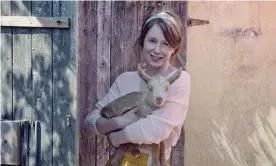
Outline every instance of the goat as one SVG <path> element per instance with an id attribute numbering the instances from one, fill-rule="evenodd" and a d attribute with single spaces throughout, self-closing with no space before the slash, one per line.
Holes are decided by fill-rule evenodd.
<path id="1" fill-rule="evenodd" d="M 147 93 L 139 92 L 131 92 L 127 94 L 116 99 L 102 108 L 101 115 L 105 118 L 110 118 L 114 117 L 119 116 L 132 109 L 136 107 L 138 108 L 136 113 L 139 118 L 144 118 L 158 108 L 163 106 L 167 100 L 167 92 L 170 86 L 181 74 L 182 69 L 181 67 L 171 76 L 168 79 L 162 76 L 158 75 L 150 77 L 143 71 L 138 64 L 137 70 L 140 77 L 146 82 L 148 89 Z M 110 166 L 120 166 L 125 152 L 130 152 L 133 156 L 137 156 L 141 153 L 135 144 L 128 143 L 119 146 L 116 150 L 110 162 Z M 152 160 L 153 166 L 166 166 L 165 153 L 164 155 L 165 148 L 165 144 L 163 141 L 159 144 L 151 144 L 152 150 Z"/>

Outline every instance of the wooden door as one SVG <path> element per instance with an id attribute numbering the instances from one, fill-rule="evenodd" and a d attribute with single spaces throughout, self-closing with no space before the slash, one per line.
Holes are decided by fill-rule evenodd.
<path id="1" fill-rule="evenodd" d="M 187 28 L 187 2 L 183 1 L 175 2 L 142 1 L 122 2 L 95 2 L 85 1 L 79 3 L 78 9 L 79 11 L 78 15 L 79 25 L 78 30 L 79 38 L 78 36 L 79 43 L 78 80 L 80 125 L 80 166 L 91 166 L 89 165 L 103 166 L 108 159 L 112 151 L 113 151 L 105 137 L 97 136 L 83 130 L 83 122 L 86 115 L 92 111 L 97 100 L 103 97 L 117 76 L 123 72 L 136 70 L 139 59 L 133 51 L 133 45 L 139 34 L 143 17 L 151 12 L 163 9 L 167 9 L 179 14 L 186 28 Z M 176 166 L 184 165 L 184 131 L 177 144 L 173 149 L 171 157 L 171 165 Z M 177 59 L 173 60 L 176 66 L 183 65 L 184 70 L 186 65 L 186 41 L 183 50 L 180 54 L 181 63 Z"/>
<path id="2" fill-rule="evenodd" d="M 41 126 L 41 139 L 40 164 L 41 166 L 58 165 L 77 165 L 78 161 L 76 156 L 78 148 L 76 148 L 77 131 L 76 122 L 77 117 L 76 88 L 76 40 L 76 2 L 70 1 L 1 1 L 1 102 L 1 120 L 22 120 L 39 121 Z M 47 22 L 43 22 L 44 19 L 52 21 L 57 18 L 68 19 L 71 23 L 68 28 L 53 27 Z M 27 23 L 23 20 L 34 20 L 34 24 Z M 63 24 L 61 21 L 57 23 Z"/>

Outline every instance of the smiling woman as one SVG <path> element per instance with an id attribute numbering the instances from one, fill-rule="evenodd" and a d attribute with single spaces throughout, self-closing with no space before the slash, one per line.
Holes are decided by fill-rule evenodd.
<path id="1" fill-rule="evenodd" d="M 176 14 L 168 12 L 160 12 L 151 15 L 144 20 L 142 31 L 136 43 L 136 53 L 142 56 L 145 60 L 148 66 L 147 71 L 152 75 L 156 73 L 156 69 L 161 70 L 159 71 L 164 71 L 170 66 L 169 61 L 171 57 L 177 54 L 181 51 L 182 45 L 184 41 L 183 39 L 184 33 L 183 27 L 179 18 Z"/>
<path id="2" fill-rule="evenodd" d="M 190 75 L 185 71 L 181 71 L 181 76 L 173 83 L 169 87 L 167 100 L 163 106 L 157 109 L 150 115 L 139 120 L 136 114 L 136 110 L 132 110 L 127 113 L 120 116 L 108 119 L 102 117 L 100 113 L 103 107 L 122 96 L 135 91 L 141 91 L 147 93 L 148 89 L 144 80 L 140 78 L 136 70 L 132 72 L 125 72 L 118 76 L 106 95 L 96 104 L 97 108 L 90 113 L 86 118 L 84 124 L 86 128 L 91 128 L 93 132 L 98 135 L 108 135 L 111 145 L 118 147 L 122 144 L 131 143 L 136 144 L 142 155 L 147 157 L 137 158 L 132 158 L 126 154 L 122 162 L 122 166 L 127 165 L 129 166 L 138 164 L 142 166 L 151 166 L 153 158 L 152 155 L 153 150 L 146 144 L 159 144 L 164 141 L 164 145 L 166 160 L 168 161 L 171 152 L 171 148 L 176 145 L 181 133 L 181 129 L 187 114 L 189 104 L 190 88 Z M 142 26 L 141 33 L 136 43 L 137 54 L 143 57 L 146 65 L 144 72 L 150 76 L 160 75 L 169 78 L 177 69 L 170 64 L 171 57 L 177 55 L 181 50 L 184 39 L 184 33 L 182 24 L 178 16 L 169 12 L 158 12 L 146 18 Z"/>

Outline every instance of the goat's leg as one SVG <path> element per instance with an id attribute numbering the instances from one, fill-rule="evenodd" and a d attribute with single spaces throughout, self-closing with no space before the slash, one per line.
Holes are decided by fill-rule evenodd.
<path id="1" fill-rule="evenodd" d="M 110 162 L 110 166 L 120 166 L 123 160 L 124 155 L 125 151 L 124 147 L 121 147 L 120 145 L 120 147 L 116 149 L 113 155 L 113 157 Z"/>
<path id="2" fill-rule="evenodd" d="M 151 159 L 152 166 L 161 166 L 160 157 L 160 144 L 151 144 L 152 152 L 152 161 Z"/>
<path id="3" fill-rule="evenodd" d="M 160 143 L 160 165 L 163 166 L 169 166 L 169 164 L 167 160 L 166 161 L 165 150 L 165 142 L 163 141 L 161 142 Z"/>
<path id="4" fill-rule="evenodd" d="M 114 154 L 113 157 L 110 162 L 110 166 L 120 166 L 123 160 L 123 159 L 125 152 L 129 152 L 133 155 L 131 156 L 137 157 L 140 153 L 140 151 L 135 144 L 127 143 L 128 144 L 123 144 L 119 146 L 120 147 L 116 149 Z"/>

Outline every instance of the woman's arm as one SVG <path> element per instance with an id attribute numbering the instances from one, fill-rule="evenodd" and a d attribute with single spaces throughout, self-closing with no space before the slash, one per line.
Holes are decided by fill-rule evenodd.
<path id="1" fill-rule="evenodd" d="M 135 114 L 136 110 L 136 108 L 128 112 L 121 116 L 116 117 L 108 119 L 104 118 L 101 116 L 99 116 L 96 120 L 95 124 L 96 128 L 94 129 L 98 135 L 104 135 L 111 132 L 116 130 L 125 128 L 125 127 L 134 122 L 138 120 L 138 116 Z M 88 116 L 87 120 L 87 124 L 90 121 Z M 95 118 L 93 115 L 89 117 Z M 96 111 L 98 111 L 97 109 Z M 100 130 L 97 130 L 98 129 Z"/>
<path id="2" fill-rule="evenodd" d="M 84 123 L 84 128 L 87 129 L 91 129 L 91 130 L 94 134 L 99 135 L 105 134 L 111 131 L 118 129 L 117 121 L 116 118 L 106 119 L 102 117 L 100 113 L 102 108 L 106 105 L 120 96 L 120 92 L 119 83 L 121 75 L 116 78 L 116 79 L 105 96 L 100 100 L 96 103 L 95 109 L 86 116 Z"/>
<path id="3" fill-rule="evenodd" d="M 137 115 L 133 113 L 137 111 L 134 109 L 126 113 L 122 116 L 106 119 L 101 116 L 101 109 L 106 105 L 112 101 L 118 98 L 121 94 L 126 92 L 122 92 L 120 86 L 121 82 L 119 81 L 123 80 L 122 81 L 129 77 L 127 76 L 128 75 L 123 73 L 118 77 L 112 85 L 107 94 L 101 100 L 97 102 L 96 107 L 85 119 L 84 124 L 84 128 L 87 129 L 91 129 L 92 132 L 97 135 L 104 135 L 111 132 L 112 131 L 125 128 L 127 126 L 135 121 L 139 120 L 138 119 Z"/>
<path id="4" fill-rule="evenodd" d="M 169 95 L 168 100 L 164 106 L 155 111 L 150 115 L 146 117 L 131 124 L 124 129 L 118 132 L 114 132 L 109 135 L 111 143 L 115 146 L 126 143 L 145 144 L 159 143 L 163 140 L 169 137 L 172 130 L 177 126 L 181 126 L 184 122 L 188 109 L 189 104 L 190 88 L 190 75 L 184 71 L 181 77 L 172 85 L 169 91 Z"/>
<path id="5" fill-rule="evenodd" d="M 92 128 L 92 132 L 97 135 L 105 135 L 105 134 L 115 130 L 119 129 L 119 126 L 117 122 L 116 118 L 106 119 L 104 118 L 100 115 L 91 114 L 90 116 L 89 114 L 85 120 L 85 122 L 84 127 L 88 129 L 91 127 Z M 93 110 L 94 113 L 101 110 Z"/>

